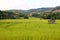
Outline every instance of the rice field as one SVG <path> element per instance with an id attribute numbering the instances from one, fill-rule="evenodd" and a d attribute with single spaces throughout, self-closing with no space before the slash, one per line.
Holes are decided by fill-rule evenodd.
<path id="1" fill-rule="evenodd" d="M 37 18 L 32 19 L 34 18 L 30 19 L 8 19 L 0 20 L 0 40 L 60 40 L 60 20 L 56 20 L 56 23 L 54 24 L 48 24 L 48 21 L 46 20 L 41 19 L 43 20 L 41 20 Z"/>

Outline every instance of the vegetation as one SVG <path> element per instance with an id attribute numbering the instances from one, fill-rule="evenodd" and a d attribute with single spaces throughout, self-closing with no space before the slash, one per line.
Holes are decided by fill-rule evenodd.
<path id="1" fill-rule="evenodd" d="M 24 17 L 24 19 L 29 19 L 29 15 L 27 14 L 25 14 Z"/>
<path id="2" fill-rule="evenodd" d="M 18 11 L 20 10 L 16 11 L 0 11 L 0 40 L 60 40 L 60 19 L 59 21 L 60 17 L 60 12 L 53 13 L 54 10 L 57 10 L 55 9 L 52 11 L 47 13 L 46 10 L 50 9 L 49 10 L 51 9 L 47 8 L 41 8 L 39 9 L 32 9 L 24 11 L 22 10 Z M 58 10 L 60 7 L 56 7 Z M 49 23 L 53 23 L 55 24 L 47 24 Z M 40 10 L 41 10 L 41 11 L 40 12 Z M 20 11 L 21 11 L 21 12 L 20 13 Z M 24 12 L 25 12 L 25 13 L 24 14 Z M 41 20 L 40 21 L 40 19 L 41 19 Z M 47 20 L 48 19 L 50 20 Z M 57 22 L 55 22 L 55 21 L 56 21 Z"/>
<path id="3" fill-rule="evenodd" d="M 17 18 L 18 15 L 12 12 L 2 11 L 0 11 L 0 19 L 13 19 Z"/>
<path id="4" fill-rule="evenodd" d="M 0 20 L 0 40 L 60 40 L 60 20 L 56 20 L 56 24 L 48 24 L 47 20 L 42 20 L 44 19 L 40 20 L 39 18 L 32 18 L 28 19 L 8 19 Z"/>
<path id="5" fill-rule="evenodd" d="M 16 12 L 17 13 L 13 12 L 5 11 L 0 11 L 0 19 L 19 19 L 20 17 L 24 17 L 25 14 L 20 13 Z M 27 15 L 26 14 L 26 16 L 27 16 Z"/>

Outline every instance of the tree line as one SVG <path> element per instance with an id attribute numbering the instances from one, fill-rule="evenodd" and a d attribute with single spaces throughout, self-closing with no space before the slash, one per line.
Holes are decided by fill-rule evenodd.
<path id="1" fill-rule="evenodd" d="M 25 19 L 27 19 L 31 16 L 31 17 L 35 17 L 39 18 L 48 19 L 54 17 L 57 19 L 60 19 L 60 12 L 54 13 L 49 13 L 51 14 L 47 13 L 43 12 L 44 13 L 38 12 L 31 13 L 31 15 L 30 14 L 18 13 L 19 12 L 16 13 L 8 11 L 0 11 L 0 19 L 20 19 L 22 17 Z"/>
<path id="2" fill-rule="evenodd" d="M 60 19 L 60 12 L 54 13 L 50 12 L 52 13 L 47 13 L 43 12 L 45 13 L 39 13 L 41 14 L 35 13 L 33 13 L 32 16 L 35 17 L 46 19 L 55 18 L 56 19 Z"/>
<path id="3" fill-rule="evenodd" d="M 20 19 L 18 18 L 23 17 L 27 19 L 28 17 L 28 15 L 26 14 L 16 12 L 18 13 L 16 13 L 8 11 L 0 11 L 0 19 Z"/>

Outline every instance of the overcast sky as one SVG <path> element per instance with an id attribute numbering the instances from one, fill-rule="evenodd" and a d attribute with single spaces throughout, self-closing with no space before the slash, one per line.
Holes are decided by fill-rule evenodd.
<path id="1" fill-rule="evenodd" d="M 26 10 L 34 8 L 32 9 L 36 8 L 47 7 L 52 7 L 59 6 L 60 4 L 60 0 L 0 0 L 0 10 L 4 10 L 15 9 L 21 9 Z"/>

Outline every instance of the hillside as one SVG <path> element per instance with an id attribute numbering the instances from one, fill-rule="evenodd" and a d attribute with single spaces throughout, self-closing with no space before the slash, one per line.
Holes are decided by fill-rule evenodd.
<path id="1" fill-rule="evenodd" d="M 15 10 L 17 9 L 7 10 L 13 12 L 24 13 L 29 14 L 33 12 L 43 12 L 50 11 L 54 8 L 36 8 L 38 9 L 34 9 L 24 10 Z"/>
<path id="2" fill-rule="evenodd" d="M 56 6 L 53 10 L 53 11 L 51 12 L 56 13 L 60 12 L 60 6 Z"/>

